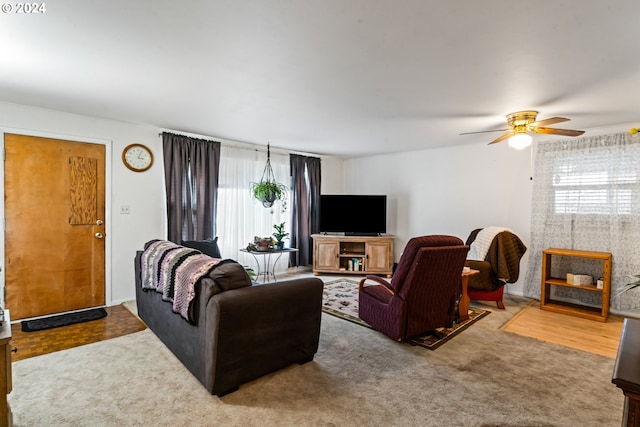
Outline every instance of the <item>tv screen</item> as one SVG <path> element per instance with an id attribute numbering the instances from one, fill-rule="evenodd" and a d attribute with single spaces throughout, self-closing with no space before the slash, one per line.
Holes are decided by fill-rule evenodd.
<path id="1" fill-rule="evenodd" d="M 386 195 L 321 195 L 320 200 L 320 232 L 325 233 L 342 232 L 348 235 L 374 235 L 386 233 Z"/>

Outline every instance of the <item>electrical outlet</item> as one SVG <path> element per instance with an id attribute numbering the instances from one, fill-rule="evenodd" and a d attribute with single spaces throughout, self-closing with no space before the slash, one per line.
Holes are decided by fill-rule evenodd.
<path id="1" fill-rule="evenodd" d="M 120 214 L 130 214 L 130 206 L 128 205 L 121 205 L 120 212 Z"/>

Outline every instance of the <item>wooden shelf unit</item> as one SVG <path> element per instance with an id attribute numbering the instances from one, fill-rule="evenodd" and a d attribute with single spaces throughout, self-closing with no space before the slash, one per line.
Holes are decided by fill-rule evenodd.
<path id="1" fill-rule="evenodd" d="M 324 273 L 356 274 L 360 275 L 373 274 L 385 275 L 391 278 L 393 267 L 393 248 L 394 236 L 390 235 L 372 236 L 351 236 L 312 234 L 314 245 L 313 268 L 314 275 Z"/>
<path id="2" fill-rule="evenodd" d="M 601 252 L 577 250 L 553 248 L 543 250 L 541 284 L 541 294 L 540 307 L 541 309 L 603 322 L 606 322 L 609 311 L 611 280 L 611 270 L 612 254 L 607 252 Z M 552 258 L 554 255 L 559 256 L 584 258 L 602 262 L 602 271 L 603 285 L 602 289 L 598 289 L 596 285 L 586 286 L 569 284 L 564 278 L 556 278 L 551 276 Z M 551 299 L 551 286 L 559 286 L 588 291 L 601 293 L 601 307 L 593 307 Z"/>

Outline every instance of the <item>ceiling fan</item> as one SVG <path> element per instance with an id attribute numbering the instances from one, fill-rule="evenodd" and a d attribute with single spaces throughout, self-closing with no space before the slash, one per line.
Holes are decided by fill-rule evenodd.
<path id="1" fill-rule="evenodd" d="M 546 126 L 571 120 L 570 119 L 561 117 L 554 117 L 538 121 L 536 121 L 538 111 L 521 111 L 506 115 L 509 128 L 484 131 L 460 133 L 460 135 L 502 131 L 507 132 L 489 143 L 494 144 L 509 138 L 509 144 L 517 148 L 523 148 L 527 146 L 531 143 L 531 137 L 528 132 L 569 136 L 575 137 L 584 134 L 584 131 L 580 130 L 561 129 L 545 127 Z"/>

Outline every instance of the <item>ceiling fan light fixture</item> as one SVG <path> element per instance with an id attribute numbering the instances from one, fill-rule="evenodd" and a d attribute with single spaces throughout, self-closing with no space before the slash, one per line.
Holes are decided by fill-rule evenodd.
<path id="1" fill-rule="evenodd" d="M 536 133 L 576 137 L 586 133 L 582 130 L 563 129 L 548 127 L 546 126 L 571 120 L 564 117 L 553 117 L 541 120 L 537 120 L 537 116 L 538 112 L 533 110 L 526 110 L 508 114 L 506 117 L 509 128 L 475 132 L 467 132 L 462 134 L 493 132 L 501 131 L 505 133 L 489 143 L 489 145 L 495 144 L 508 139 L 510 147 L 521 149 L 528 147 L 532 142 L 532 138 L 529 134 Z M 639 129 L 632 129 L 630 133 L 639 132 Z"/>
<path id="2" fill-rule="evenodd" d="M 515 135 L 510 137 L 508 141 L 510 147 L 517 149 L 523 149 L 529 146 L 532 141 L 532 137 L 526 133 L 518 133 Z"/>

